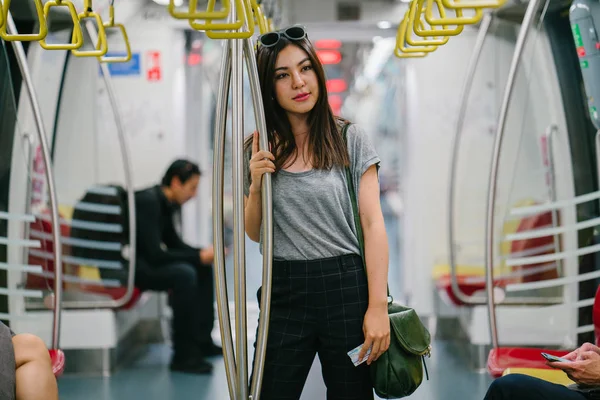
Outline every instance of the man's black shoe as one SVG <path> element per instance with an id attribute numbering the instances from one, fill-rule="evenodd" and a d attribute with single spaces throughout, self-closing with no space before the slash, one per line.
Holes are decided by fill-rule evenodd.
<path id="1" fill-rule="evenodd" d="M 170 370 L 174 372 L 180 372 L 194 374 L 210 374 L 213 368 L 211 364 L 201 359 L 196 360 L 188 360 L 183 362 L 179 361 L 173 361 L 170 365 Z"/>

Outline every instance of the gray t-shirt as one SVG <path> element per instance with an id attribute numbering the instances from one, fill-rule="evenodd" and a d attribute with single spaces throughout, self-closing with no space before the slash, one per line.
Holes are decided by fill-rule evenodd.
<path id="1" fill-rule="evenodd" d="M 284 260 L 311 260 L 341 256 L 347 254 L 360 254 L 351 202 L 346 181 L 345 168 L 335 167 L 330 170 L 315 169 L 299 173 L 293 173 L 281 170 L 274 174 L 272 179 L 273 201 L 273 232 L 274 258 Z M 358 199 L 360 179 L 370 166 L 375 165 L 379 166 L 380 160 L 366 133 L 354 123 L 348 128 L 347 137 L 351 171 Z M 247 197 L 249 194 L 250 182 L 248 178 L 250 151 L 246 151 L 245 158 L 244 189 Z"/>
<path id="2" fill-rule="evenodd" d="M 14 334 L 7 326 L 0 322 L 0 399 L 5 400 L 14 400 L 16 397 L 16 363 L 12 338 Z"/>

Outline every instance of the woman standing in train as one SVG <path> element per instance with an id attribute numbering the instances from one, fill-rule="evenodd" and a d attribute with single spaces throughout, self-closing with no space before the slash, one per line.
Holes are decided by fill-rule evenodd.
<path id="1" fill-rule="evenodd" d="M 272 173 L 273 203 L 274 253 L 271 313 L 261 399 L 299 399 L 315 355 L 319 355 L 328 399 L 364 400 L 374 398 L 368 366 L 389 348 L 390 327 L 387 309 L 388 244 L 380 202 L 378 175 L 379 158 L 364 131 L 355 125 L 348 126 L 346 142 L 343 135 L 344 121 L 334 116 L 328 102 L 324 69 L 303 27 L 294 26 L 283 30 L 261 35 L 257 52 L 257 61 L 267 125 L 267 135 L 271 151 L 259 151 L 257 131 L 246 143 L 245 206 L 245 227 L 247 235 L 255 242 L 261 241 L 261 182 L 263 173 Z M 345 166 L 350 167 L 358 201 L 360 221 L 364 233 L 366 273 L 363 265 L 345 173 Z M 361 357 L 371 348 L 367 362 L 355 367 L 346 353 L 362 344 Z"/>

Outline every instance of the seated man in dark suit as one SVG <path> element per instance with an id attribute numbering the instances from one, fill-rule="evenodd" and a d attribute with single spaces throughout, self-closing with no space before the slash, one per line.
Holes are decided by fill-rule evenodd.
<path id="1" fill-rule="evenodd" d="M 210 373 L 213 366 L 202 358 L 222 354 L 222 349 L 213 344 L 211 337 L 214 321 L 213 295 L 214 291 L 212 262 L 215 255 L 212 246 L 203 249 L 195 248 L 183 242 L 175 229 L 174 216 L 181 206 L 195 196 L 201 175 L 198 165 L 186 160 L 177 160 L 171 164 L 164 176 L 161 184 L 138 192 L 135 196 L 137 231 L 137 249 L 136 286 L 142 290 L 169 291 L 171 295 L 171 304 L 173 311 L 173 343 L 174 351 L 170 370 L 194 373 Z"/>

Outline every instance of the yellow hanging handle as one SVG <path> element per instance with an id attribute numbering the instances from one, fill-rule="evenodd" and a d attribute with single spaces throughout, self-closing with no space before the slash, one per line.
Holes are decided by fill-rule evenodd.
<path id="1" fill-rule="evenodd" d="M 396 57 L 401 58 L 418 58 L 425 57 L 427 54 L 436 50 L 437 46 L 408 47 L 406 47 L 406 40 L 405 42 L 407 27 L 408 29 L 408 12 L 403 19 L 398 29 L 397 34 L 397 38 L 395 52 Z"/>
<path id="2" fill-rule="evenodd" d="M 252 7 L 249 0 L 236 0 L 237 12 L 242 23 L 246 22 L 248 30 L 244 32 L 218 32 L 222 30 L 220 29 L 213 28 L 206 31 L 207 38 L 216 39 L 247 39 L 253 36 L 255 29 L 254 19 L 252 15 Z"/>
<path id="3" fill-rule="evenodd" d="M 504 5 L 507 0 L 472 0 L 468 1 L 458 0 L 442 0 L 444 7 L 449 8 L 472 8 L 476 9 L 491 8 L 498 8 Z"/>
<path id="4" fill-rule="evenodd" d="M 212 39 L 245 39 L 249 38 L 254 34 L 255 26 L 254 19 L 252 15 L 252 7 L 249 0 L 235 0 L 235 4 L 237 12 L 237 21 L 233 23 L 212 23 L 212 18 L 207 18 L 207 23 L 198 23 L 190 19 L 190 26 L 197 30 L 205 30 L 208 37 Z M 222 32 L 220 31 L 237 30 L 243 26 L 246 21 L 247 23 L 248 30 L 244 32 Z M 209 0 L 208 4 L 209 12 L 214 8 L 215 0 Z"/>
<path id="5" fill-rule="evenodd" d="M 2 0 L 0 0 L 0 30 L 5 24 L 5 19 L 3 7 L 2 2 Z"/>
<path id="6" fill-rule="evenodd" d="M 106 33 L 105 31 L 103 22 L 99 14 L 95 13 L 92 8 L 92 0 L 85 0 L 84 5 L 84 11 L 79 14 L 78 17 L 80 21 L 91 18 L 95 19 L 98 29 L 98 42 L 95 50 L 85 51 L 75 50 L 71 50 L 72 54 L 77 57 L 102 57 L 107 53 L 108 49 Z M 74 32 L 72 41 L 75 41 Z"/>
<path id="7" fill-rule="evenodd" d="M 114 10 L 114 6 L 111 1 L 109 8 L 109 21 L 104 24 L 105 31 L 106 30 L 117 28 L 120 29 L 126 48 L 127 53 L 126 56 L 120 57 L 115 56 L 107 57 L 106 56 L 98 57 L 99 62 L 108 63 L 125 63 L 130 61 L 132 57 L 132 53 L 130 44 L 126 29 L 124 25 L 119 23 L 115 24 Z"/>
<path id="8" fill-rule="evenodd" d="M 453 28 L 449 28 L 448 26 L 444 25 L 442 29 L 437 28 L 437 26 L 429 24 L 429 29 L 423 29 L 422 18 L 423 15 L 426 11 L 426 7 L 430 6 L 428 2 L 425 6 L 426 0 L 412 0 L 418 3 L 416 9 L 416 15 L 413 22 L 413 30 L 415 34 L 422 37 L 441 36 L 455 36 L 463 32 L 464 26 L 463 24 L 448 24 L 456 26 Z M 437 4 L 440 16 L 444 19 L 446 16 L 445 10 L 440 0 L 433 0 Z M 453 10 L 457 17 L 462 17 L 462 10 Z M 416 21 L 422 22 L 420 24 Z"/>
<path id="9" fill-rule="evenodd" d="M 68 0 L 49 0 L 44 6 L 44 15 L 47 20 L 49 17 L 51 7 L 68 7 L 74 25 L 73 29 L 72 42 L 65 44 L 48 44 L 45 39 L 40 40 L 40 46 L 47 50 L 73 50 L 81 48 L 84 42 L 83 34 L 81 28 L 76 8 L 72 2 Z"/>
<path id="10" fill-rule="evenodd" d="M 473 16 L 469 17 L 463 15 L 463 10 L 471 8 L 471 7 L 447 7 L 450 9 L 455 10 L 456 17 L 452 18 L 446 17 L 444 8 L 445 4 L 444 0 L 435 0 L 441 17 L 436 17 L 433 13 L 433 4 L 434 0 L 427 0 L 427 6 L 425 12 L 425 20 L 431 25 L 455 25 L 476 24 L 483 18 L 483 8 L 481 7 L 472 8 L 476 12 Z"/>
<path id="11" fill-rule="evenodd" d="M 396 48 L 394 53 L 396 57 L 401 58 L 422 58 L 426 57 L 428 53 L 423 52 L 421 53 L 404 53 L 398 48 Z"/>
<path id="12" fill-rule="evenodd" d="M 250 0 L 251 2 L 251 6 L 254 16 L 255 20 L 259 27 L 259 30 L 261 35 L 266 33 L 269 32 L 268 27 L 268 22 L 262 10 L 261 6 L 257 4 L 256 0 Z"/>
<path id="13" fill-rule="evenodd" d="M 406 36 L 406 43 L 412 46 L 442 45 L 447 44 L 449 37 L 447 36 L 441 36 L 441 38 L 437 38 L 433 36 L 428 36 L 428 38 L 424 40 L 414 40 L 411 33 L 411 28 L 414 26 L 418 26 L 421 30 L 425 30 L 424 24 L 420 18 L 420 11 L 417 16 L 417 9 L 421 9 L 423 6 L 423 0 L 413 0 L 410 5 L 408 13 L 408 18 Z"/>
<path id="14" fill-rule="evenodd" d="M 197 10 L 197 4 L 198 0 L 190 0 L 189 5 L 188 12 L 177 11 L 174 0 L 170 0 L 168 7 L 169 14 L 177 19 L 226 19 L 230 13 L 231 5 L 231 0 L 222 0 L 222 9 L 218 11 L 214 11 L 214 0 L 212 3 L 212 9 L 209 5 L 207 11 L 203 12 Z"/>
<path id="15" fill-rule="evenodd" d="M 237 13 L 237 20 L 233 22 L 227 22 L 215 23 L 209 22 L 216 18 L 206 17 L 202 19 L 208 20 L 205 23 L 196 21 L 195 18 L 189 20 L 189 24 L 193 29 L 202 31 L 215 30 L 235 30 L 240 29 L 243 25 L 245 21 L 243 17 L 243 13 L 240 14 L 239 0 L 233 0 L 236 1 Z M 210 13 L 214 10 L 215 4 L 215 0 L 209 0 L 207 5 L 208 13 Z M 230 8 L 230 0 L 223 0 L 223 4 Z M 190 5 L 192 2 L 197 0 L 190 0 Z"/>
<path id="16" fill-rule="evenodd" d="M 34 0 L 37 15 L 39 22 L 39 34 L 7 34 L 7 27 L 8 15 L 10 8 L 11 0 L 1 0 L 0 4 L 2 4 L 2 18 L 4 23 L 0 27 L 0 38 L 6 41 L 38 41 L 44 39 L 47 35 L 48 32 L 46 20 L 44 16 L 44 9 L 42 0 Z"/>

